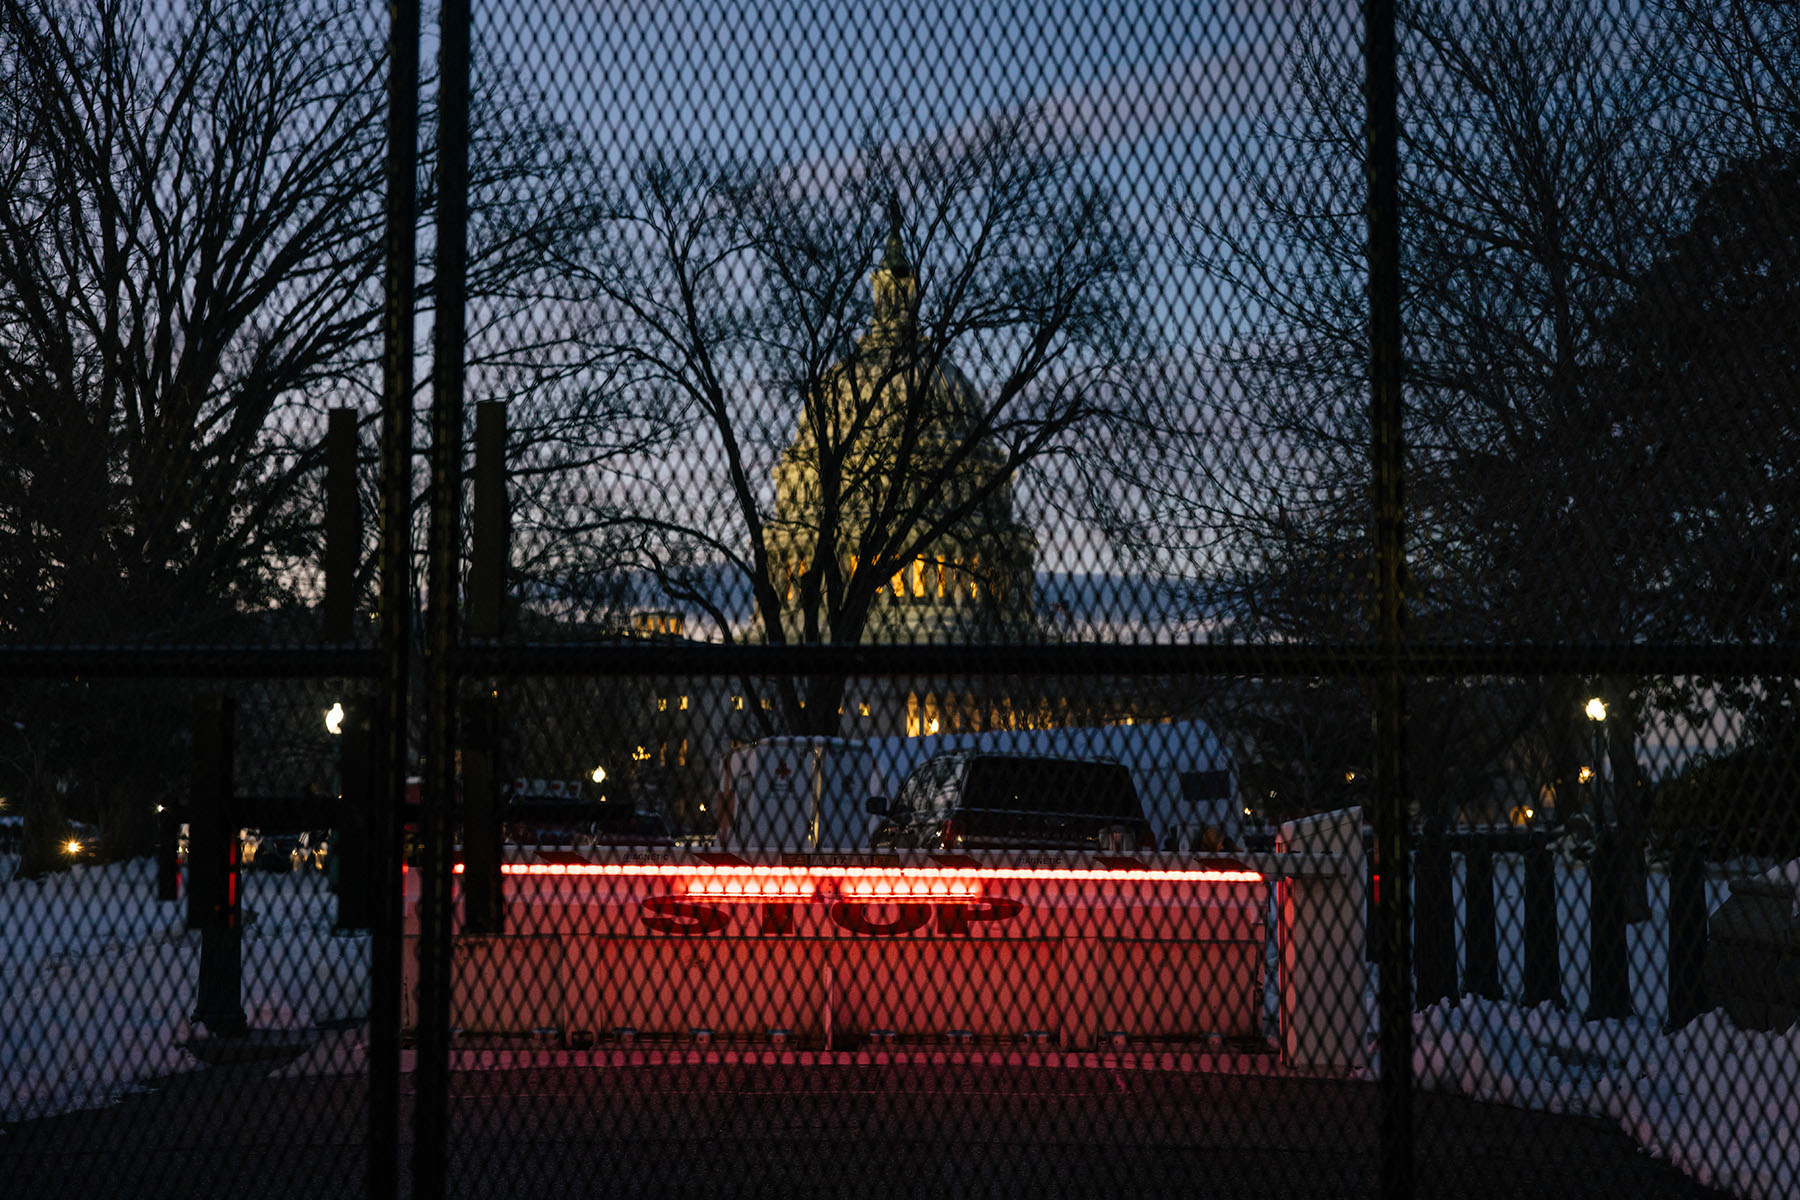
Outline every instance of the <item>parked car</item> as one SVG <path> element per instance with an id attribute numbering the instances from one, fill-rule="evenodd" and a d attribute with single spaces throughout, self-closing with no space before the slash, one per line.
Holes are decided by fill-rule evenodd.
<path id="1" fill-rule="evenodd" d="M 669 824 L 661 814 L 621 806 L 617 812 L 609 812 L 602 808 L 600 817 L 591 824 L 590 844 L 597 846 L 647 846 L 670 847 L 676 845 Z"/>
<path id="2" fill-rule="evenodd" d="M 295 869 L 300 835 L 296 833 L 264 833 L 250 830 L 244 840 L 243 860 L 245 865 L 265 873 L 289 873 Z"/>
<path id="3" fill-rule="evenodd" d="M 299 833 L 296 845 L 292 853 L 294 866 L 298 869 L 328 870 L 330 860 L 332 835 L 330 830 L 310 830 Z"/>
<path id="4" fill-rule="evenodd" d="M 1119 852 L 1156 849 L 1157 837 L 1146 819 L 1129 770 L 1117 761 L 952 750 L 934 756 L 912 771 L 892 801 L 870 800 L 870 811 L 885 818 L 872 838 L 875 848 L 962 849 L 1080 849 Z"/>

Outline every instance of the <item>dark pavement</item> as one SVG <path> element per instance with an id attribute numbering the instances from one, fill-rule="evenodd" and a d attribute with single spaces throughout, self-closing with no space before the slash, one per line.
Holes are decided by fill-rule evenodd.
<path id="1" fill-rule="evenodd" d="M 1055 1197 L 1164 1196 L 1338 1197 L 1375 1193 L 1377 1095 L 1373 1085 L 1282 1077 L 949 1061 L 874 1065 L 698 1063 L 465 1072 L 452 1076 L 450 1176 L 457 1197 L 557 1200 L 589 1196 L 1000 1196 L 1047 1200 Z M 12 1199 L 134 1197 L 188 1200 L 357 1196 L 362 1191 L 364 1088 L 356 1076 L 271 1078 L 267 1062 L 228 1064 L 161 1080 L 107 1108 L 10 1125 L 0 1137 L 0 1196 Z M 1417 1195 L 1455 1197 L 1715 1197 L 1599 1121 L 1535 1113 L 1443 1096 L 1415 1096 Z"/>

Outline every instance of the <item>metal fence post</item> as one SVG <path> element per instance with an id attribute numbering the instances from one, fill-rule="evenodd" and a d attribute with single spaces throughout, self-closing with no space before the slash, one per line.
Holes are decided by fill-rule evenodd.
<path id="1" fill-rule="evenodd" d="M 326 442 L 326 474 L 324 636 L 327 641 L 347 642 L 353 639 L 357 565 L 361 554 L 362 528 L 357 486 L 357 421 L 354 409 L 339 406 L 329 412 Z"/>
<path id="2" fill-rule="evenodd" d="M 194 1019 L 215 1036 L 240 1037 L 247 1032 L 247 1018 L 242 1003 L 242 962 L 240 904 L 240 848 L 233 792 L 234 708 L 230 698 L 217 693 L 197 697 L 193 711 L 188 924 L 202 932 Z"/>
<path id="3" fill-rule="evenodd" d="M 1500 991 L 1494 891 L 1494 867 L 1492 846 L 1484 840 L 1470 843 L 1464 854 L 1465 865 L 1463 930 L 1465 947 L 1462 986 L 1462 993 L 1492 999 L 1500 999 Z"/>
<path id="4" fill-rule="evenodd" d="M 383 290 L 383 356 L 378 635 L 382 667 L 374 739 L 377 758 L 371 834 L 375 882 L 372 911 L 366 1194 L 373 1199 L 398 1196 L 403 897 L 400 811 L 408 768 L 407 720 L 413 607 L 411 543 L 416 186 L 421 8 L 418 0 L 390 0 L 389 59 Z"/>
<path id="5" fill-rule="evenodd" d="M 457 780 L 455 759 L 457 676 L 449 657 L 457 645 L 460 583 L 464 365 L 466 314 L 471 11 L 469 0 L 447 0 L 441 11 L 438 142 L 437 297 L 433 338 L 433 395 L 427 567 L 424 778 L 420 816 L 418 1016 L 413 1194 L 417 1200 L 434 1200 L 446 1191 L 450 1017 L 452 976 L 452 856 Z"/>
<path id="6" fill-rule="evenodd" d="M 156 860 L 157 878 L 157 897 L 159 901 L 170 902 L 180 899 L 179 832 L 180 814 L 173 801 L 159 807 L 157 825 Z"/>
<path id="7" fill-rule="evenodd" d="M 356 696 L 346 704 L 339 745 L 337 843 L 331 853 L 336 860 L 337 900 L 336 928 L 345 931 L 370 929 L 373 893 L 382 885 L 376 877 L 373 847 L 374 808 L 377 802 L 373 773 L 375 704 L 370 697 Z"/>
<path id="8" fill-rule="evenodd" d="M 1376 682 L 1374 712 L 1374 815 L 1378 868 L 1383 878 L 1383 955 L 1380 984 L 1380 1181 L 1385 1197 L 1409 1197 L 1413 1191 L 1410 874 L 1405 739 L 1405 685 L 1401 667 L 1405 586 L 1404 505 L 1403 349 L 1400 302 L 1399 172 L 1395 10 L 1393 0 L 1365 0 L 1364 23 L 1369 292 L 1372 524 L 1375 577 L 1375 636 L 1385 665 Z"/>
<path id="9" fill-rule="evenodd" d="M 1522 1004 L 1531 1007 L 1548 1002 L 1559 1007 L 1563 1004 L 1561 981 L 1559 929 L 1557 921 L 1557 892 L 1553 853 L 1541 840 L 1527 851 L 1525 865 L 1523 934 L 1524 946 L 1524 972 Z"/>
<path id="10" fill-rule="evenodd" d="M 500 825 L 496 760 L 500 746 L 500 709 L 498 688 L 490 685 L 473 702 L 463 724 L 462 752 L 464 873 L 463 878 L 464 926 L 470 933 L 498 933 L 504 926 Z M 473 639 L 498 639 L 503 629 L 508 516 L 505 478 L 506 406 L 493 400 L 477 405 L 472 542 L 468 587 L 468 636 Z"/>
<path id="11" fill-rule="evenodd" d="M 1601 829 L 1589 870 L 1590 896 L 1590 979 L 1589 1000 L 1585 1020 L 1619 1019 L 1631 1016 L 1626 915 L 1622 896 L 1623 855 L 1626 851 L 1617 832 L 1609 826 Z"/>
<path id="12" fill-rule="evenodd" d="M 1415 939 L 1413 964 L 1415 985 L 1414 1004 L 1421 1009 L 1458 996 L 1458 977 L 1455 932 L 1456 918 L 1453 885 L 1453 856 L 1442 831 L 1428 829 L 1418 842 L 1413 858 L 1416 875 L 1414 886 L 1413 934 Z"/>
<path id="13" fill-rule="evenodd" d="M 1684 1026 L 1705 1009 L 1704 965 L 1707 936 L 1707 911 L 1704 887 L 1704 863 L 1697 847 L 1684 839 L 1674 847 L 1668 869 L 1670 899 L 1669 903 L 1668 1008 L 1666 1027 L 1671 1032 Z"/>

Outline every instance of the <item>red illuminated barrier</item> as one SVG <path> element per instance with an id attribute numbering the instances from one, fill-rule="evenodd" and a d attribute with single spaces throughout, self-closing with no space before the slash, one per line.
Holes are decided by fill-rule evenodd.
<path id="1" fill-rule="evenodd" d="M 1205 869 L 985 868 L 837 868 L 615 863 L 507 863 L 501 868 L 505 875 L 668 879 L 672 894 L 719 900 L 764 901 L 774 899 L 798 901 L 820 898 L 895 902 L 976 899 L 982 895 L 984 881 L 1180 883 L 1258 883 L 1265 877 L 1252 870 Z M 463 864 L 455 865 L 454 873 L 463 874 Z"/>

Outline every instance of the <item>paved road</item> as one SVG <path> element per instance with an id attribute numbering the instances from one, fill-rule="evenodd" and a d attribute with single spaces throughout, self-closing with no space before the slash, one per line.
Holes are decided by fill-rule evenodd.
<path id="1" fill-rule="evenodd" d="M 940 1062 L 874 1065 L 669 1064 L 468 1072 L 453 1075 L 451 1173 L 455 1194 L 473 1199 L 692 1196 L 1002 1196 L 1033 1200 L 1127 1196 L 1339 1197 L 1374 1192 L 1376 1095 L 1372 1085 L 1258 1076 Z M 361 1192 L 363 1089 L 355 1077 L 268 1078 L 268 1064 L 236 1064 L 169 1078 L 106 1109 L 8 1126 L 0 1140 L 0 1195 L 27 1200 L 123 1196 L 188 1200 L 354 1196 Z M 1532 1113 L 1441 1096 L 1418 1096 L 1418 1195 L 1468 1197 L 1714 1197 L 1600 1122 Z"/>

